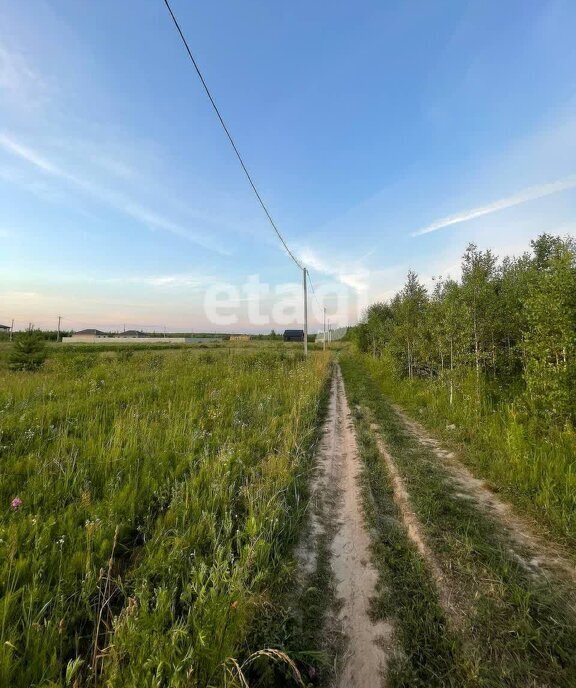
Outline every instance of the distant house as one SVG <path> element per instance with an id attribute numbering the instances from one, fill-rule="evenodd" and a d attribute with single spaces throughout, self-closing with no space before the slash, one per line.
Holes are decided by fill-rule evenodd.
<path id="1" fill-rule="evenodd" d="M 286 342 L 304 342 L 304 330 L 285 330 L 283 336 L 283 340 Z"/>
<path id="2" fill-rule="evenodd" d="M 125 338 L 142 338 L 147 336 L 145 332 L 134 330 L 128 330 L 123 332 L 116 335 L 115 334 L 116 337 Z"/>
<path id="3" fill-rule="evenodd" d="M 11 328 L 9 327 L 11 326 L 1 325 L 0 323 L 0 331 L 3 332 L 9 332 Z"/>
<path id="4" fill-rule="evenodd" d="M 72 336 L 75 337 L 84 337 L 88 336 L 97 337 L 101 337 L 110 336 L 104 332 L 97 329 L 92 328 L 88 328 L 83 330 L 74 332 Z"/>
<path id="5" fill-rule="evenodd" d="M 250 336 L 245 334 L 240 334 L 242 335 L 230 335 L 230 341 L 248 341 L 250 340 Z"/>

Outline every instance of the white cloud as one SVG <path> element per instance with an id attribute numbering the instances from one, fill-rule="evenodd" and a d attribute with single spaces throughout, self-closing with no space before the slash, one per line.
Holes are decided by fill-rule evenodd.
<path id="1" fill-rule="evenodd" d="M 195 289 L 204 288 L 216 281 L 216 277 L 194 273 L 177 273 L 175 274 L 163 275 L 115 277 L 104 280 L 109 283 L 137 284 L 158 287 L 183 287 Z"/>
<path id="2" fill-rule="evenodd" d="M 47 160 L 32 150 L 4 134 L 0 134 L 0 145 L 7 151 L 31 164 L 44 172 L 57 176 L 68 178 L 68 176 L 57 167 Z"/>
<path id="3" fill-rule="evenodd" d="M 150 228 L 163 230 L 184 238 L 205 248 L 223 255 L 230 255 L 230 251 L 216 243 L 212 239 L 190 229 L 148 208 L 120 193 L 101 188 L 89 181 L 69 173 L 39 153 L 4 133 L 0 133 L 0 147 L 46 174 L 63 180 L 87 193 L 102 202 Z M 14 182 L 22 184 L 22 178 L 18 175 L 14 175 Z"/>
<path id="4" fill-rule="evenodd" d="M 320 257 L 310 248 L 305 248 L 298 251 L 299 258 L 304 265 L 319 273 L 333 277 L 343 284 L 353 289 L 358 293 L 364 292 L 368 289 L 370 272 L 360 264 L 349 264 L 339 261 L 332 262 Z"/>
<path id="5" fill-rule="evenodd" d="M 516 194 L 497 200 L 490 204 L 469 210 L 437 220 L 429 225 L 414 232 L 411 236 L 418 236 L 430 233 L 446 227 L 472 220 L 485 215 L 493 213 L 534 200 L 570 189 L 576 188 L 576 174 L 553 182 L 530 187 L 521 191 Z"/>
<path id="6" fill-rule="evenodd" d="M 2 93 L 4 103 L 8 100 L 21 107 L 30 107 L 41 103 L 46 91 L 46 85 L 44 81 L 30 66 L 22 53 L 10 50 L 4 45 L 0 44 L 0 92 Z"/>

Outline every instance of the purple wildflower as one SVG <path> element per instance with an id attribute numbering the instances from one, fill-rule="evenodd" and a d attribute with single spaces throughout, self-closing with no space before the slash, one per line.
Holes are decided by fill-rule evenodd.
<path id="1" fill-rule="evenodd" d="M 21 499 L 19 497 L 15 497 L 11 502 L 11 508 L 14 512 L 15 511 L 19 510 L 23 503 Z"/>

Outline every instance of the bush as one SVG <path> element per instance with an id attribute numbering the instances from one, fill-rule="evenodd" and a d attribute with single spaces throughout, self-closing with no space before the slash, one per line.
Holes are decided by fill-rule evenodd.
<path id="1" fill-rule="evenodd" d="M 31 371 L 39 369 L 43 364 L 47 355 L 46 350 L 46 346 L 41 333 L 33 330 L 29 330 L 19 335 L 16 340 L 9 358 L 9 365 L 11 369 L 24 371 L 26 370 Z"/>

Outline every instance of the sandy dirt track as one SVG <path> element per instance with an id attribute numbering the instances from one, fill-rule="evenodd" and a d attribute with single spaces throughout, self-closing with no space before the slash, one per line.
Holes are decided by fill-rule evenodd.
<path id="1" fill-rule="evenodd" d="M 317 473 L 312 484 L 313 496 L 330 490 L 335 499 L 325 501 L 322 513 L 318 519 L 318 510 L 311 509 L 311 539 L 323 530 L 322 522 L 329 523 L 334 535 L 330 544 L 330 561 L 335 580 L 338 605 L 334 620 L 345 639 L 343 652 L 340 658 L 335 687 L 340 688 L 380 688 L 383 684 L 383 673 L 386 667 L 387 653 L 384 648 L 391 642 L 392 627 L 384 622 L 373 623 L 369 617 L 370 599 L 374 595 L 378 576 L 370 558 L 370 542 L 364 519 L 359 481 L 361 464 L 357 449 L 355 433 L 340 369 L 336 364 L 331 385 L 329 407 L 317 459 Z M 306 569 L 314 565 L 314 545 L 310 540 L 299 555 Z"/>
<path id="2" fill-rule="evenodd" d="M 501 524 L 513 542 L 522 547 L 523 551 L 514 553 L 518 560 L 535 573 L 553 574 L 576 583 L 576 566 L 558 544 L 547 538 L 529 518 L 516 512 L 513 507 L 489 489 L 483 481 L 475 477 L 467 467 L 457 459 L 454 453 L 443 448 L 440 442 L 430 436 L 418 422 L 411 418 L 397 405 L 394 409 L 405 425 L 418 439 L 425 446 L 431 448 L 439 461 L 451 476 L 453 480 L 460 488 L 462 497 L 469 497 Z"/>

